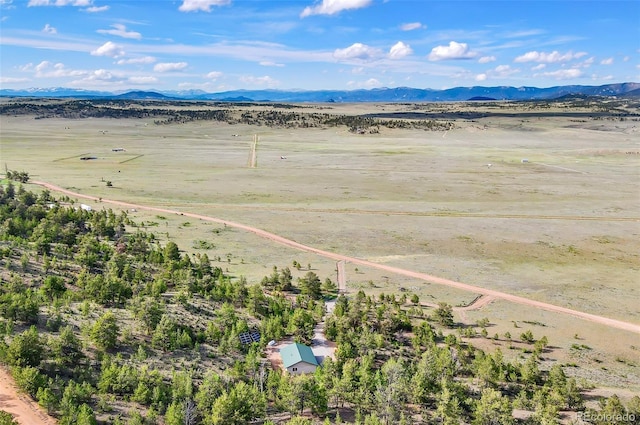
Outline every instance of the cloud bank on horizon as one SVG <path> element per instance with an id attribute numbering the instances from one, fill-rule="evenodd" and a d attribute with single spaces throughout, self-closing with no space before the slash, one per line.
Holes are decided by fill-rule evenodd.
<path id="1" fill-rule="evenodd" d="M 551 2 L 523 0 L 516 2 L 467 0 L 422 2 L 407 0 L 293 0 L 282 2 L 239 0 L 193 0 L 136 2 L 127 0 L 0 0 L 0 88 L 59 87 L 118 90 L 200 90 L 211 92 L 239 89 L 346 89 L 406 86 L 437 89 L 476 85 L 545 87 L 570 84 L 591 85 L 640 81 L 640 53 L 638 21 L 640 2 L 623 0 L 604 2 L 576 0 L 558 0 Z"/>

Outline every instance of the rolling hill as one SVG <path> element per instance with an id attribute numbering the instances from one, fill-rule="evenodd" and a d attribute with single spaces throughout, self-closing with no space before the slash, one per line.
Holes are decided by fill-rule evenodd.
<path id="1" fill-rule="evenodd" d="M 547 100 L 569 95 L 596 96 L 636 96 L 640 87 L 640 83 L 628 82 L 596 86 L 569 85 L 544 88 L 503 86 L 493 87 L 474 86 L 470 87 L 459 87 L 441 90 L 405 87 L 350 90 L 239 90 L 212 93 L 207 93 L 200 91 L 141 91 L 107 92 L 62 88 L 36 88 L 20 90 L 4 89 L 0 90 L 0 97 L 62 97 L 85 98 L 109 98 L 139 100 L 199 100 L 226 101 L 242 99 L 242 101 L 313 102 L 427 102 L 466 101 L 472 99 L 519 100 Z"/>

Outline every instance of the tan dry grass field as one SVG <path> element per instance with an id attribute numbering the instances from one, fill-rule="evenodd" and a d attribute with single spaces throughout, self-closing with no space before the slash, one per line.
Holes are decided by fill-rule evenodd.
<path id="1" fill-rule="evenodd" d="M 456 128 L 448 132 L 381 128 L 379 134 L 353 134 L 344 127 L 293 129 L 205 122 L 155 126 L 153 119 L 38 119 L 31 116 L 0 116 L 0 155 L 3 168 L 28 171 L 32 179 L 46 181 L 84 194 L 212 216 L 247 224 L 317 248 L 442 277 L 640 325 L 640 255 L 640 155 L 627 153 L 640 151 L 640 121 L 626 120 L 576 119 L 553 115 L 541 117 L 519 116 L 511 104 L 488 107 L 517 114 L 456 121 Z M 500 334 L 499 341 L 473 339 L 475 343 L 502 347 L 506 355 L 518 356 L 520 350 L 501 336 L 508 331 L 515 339 L 527 328 L 550 339 L 549 359 L 578 364 L 574 374 L 603 385 L 629 388 L 640 393 L 640 335 L 498 300 L 476 311 L 456 312 L 456 319 L 471 324 L 485 316 L 490 319 L 489 335 Z M 240 230 L 181 216 L 129 211 L 134 220 L 146 222 L 164 241 L 168 238 L 187 250 L 221 257 L 221 266 L 256 283 L 275 266 L 291 266 L 293 259 L 303 265 L 302 276 L 308 263 L 320 276 L 335 279 L 335 262 L 283 247 Z M 470 304 L 476 294 L 346 264 L 348 290 L 375 293 L 417 293 L 422 301 Z M 476 106 L 461 104 L 417 105 L 358 105 L 331 105 L 330 113 L 374 113 L 436 109 L 440 111 L 476 110 Z M 259 137 L 256 169 L 246 166 L 255 134 Z M 194 248 L 200 240 L 214 244 L 209 251 Z M 591 350 L 571 350 L 573 344 L 586 344 Z M 93 156 L 96 160 L 81 161 L 81 156 Z"/>

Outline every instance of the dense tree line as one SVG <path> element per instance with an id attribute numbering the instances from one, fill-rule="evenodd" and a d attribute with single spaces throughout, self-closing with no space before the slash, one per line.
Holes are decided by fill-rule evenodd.
<path id="1" fill-rule="evenodd" d="M 180 109 L 185 107 L 192 108 L 195 103 L 185 102 L 150 102 L 146 101 L 134 102 L 127 100 L 72 100 L 47 103 L 15 102 L 5 104 L 0 106 L 0 115 L 35 115 L 36 119 L 60 118 L 69 119 L 97 118 L 132 119 L 161 117 L 172 122 L 182 122 L 179 118 L 184 111 L 184 117 L 187 121 L 198 120 L 226 120 L 226 113 L 230 105 L 221 102 L 209 104 L 217 109 L 208 108 L 204 109 Z"/>
<path id="2" fill-rule="evenodd" d="M 586 409 L 578 382 L 566 375 L 561 364 L 542 371 L 541 362 L 548 341 L 523 331 L 521 338 L 530 348 L 526 356 L 508 362 L 499 350 L 489 353 L 478 349 L 456 334 L 450 306 L 443 304 L 426 315 L 418 306 L 417 297 L 382 295 L 375 298 L 361 291 L 351 297 L 336 296 L 335 284 L 294 262 L 294 270 L 277 266 L 257 284 L 229 276 L 205 254 L 189 255 L 171 241 L 161 244 L 152 233 L 143 232 L 125 213 L 116 213 L 108 209 L 88 211 L 75 207 L 69 199 L 54 199 L 46 190 L 37 195 L 10 183 L 0 189 L 0 360 L 9 367 L 19 387 L 64 424 L 225 424 L 274 423 L 277 417 L 290 424 L 343 423 L 342 416 L 358 424 L 477 424 L 555 424 L 562 410 L 578 411 L 595 418 L 626 414 L 640 417 L 640 397 L 626 404 L 616 397 L 603 399 L 598 410 Z M 263 356 L 268 341 L 286 338 L 310 344 L 316 325 L 324 319 L 326 337 L 336 344 L 335 359 L 327 358 L 313 375 L 290 376 L 272 368 Z M 245 345 L 238 336 L 248 331 L 259 331 L 262 340 Z M 532 412 L 527 420 L 516 420 L 511 412 L 516 408 Z M 332 313 L 326 314 L 324 300 L 335 299 Z"/>
<path id="3" fill-rule="evenodd" d="M 303 106 L 277 103 L 272 104 L 219 102 L 185 102 L 181 101 L 169 102 L 159 101 L 155 102 L 145 101 L 134 102 L 127 100 L 99 100 L 74 100 L 49 103 L 15 102 L 0 106 L 0 115 L 35 115 L 37 119 L 56 118 L 74 119 L 89 118 L 138 119 L 153 118 L 156 125 L 182 124 L 195 121 L 210 121 L 284 128 L 320 128 L 345 126 L 353 133 L 378 133 L 381 127 L 392 129 L 418 129 L 434 131 L 450 130 L 454 127 L 453 122 L 433 119 L 381 119 L 360 115 L 351 115 L 308 112 L 295 112 L 291 109 L 303 109 Z M 270 107 L 268 110 L 247 109 L 256 107 Z"/>

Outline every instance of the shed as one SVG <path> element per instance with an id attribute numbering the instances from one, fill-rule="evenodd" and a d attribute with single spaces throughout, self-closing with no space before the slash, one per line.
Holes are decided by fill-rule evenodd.
<path id="1" fill-rule="evenodd" d="M 283 366 L 287 372 L 292 374 L 313 373 L 318 366 L 318 363 L 310 347 L 309 346 L 297 343 L 292 343 L 280 349 L 280 355 L 282 359 Z"/>

